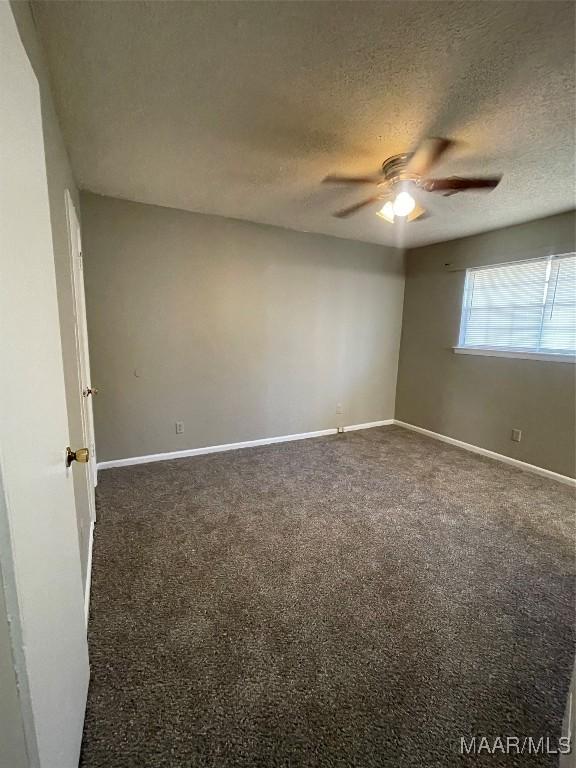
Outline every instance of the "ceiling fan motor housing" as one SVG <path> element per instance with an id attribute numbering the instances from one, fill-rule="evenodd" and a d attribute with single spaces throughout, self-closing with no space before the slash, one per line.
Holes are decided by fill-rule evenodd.
<path id="1" fill-rule="evenodd" d="M 387 183 L 393 183 L 401 180 L 405 180 L 412 177 L 406 171 L 408 163 L 412 156 L 412 154 L 399 154 L 390 157 L 385 160 L 382 165 L 382 171 Z"/>

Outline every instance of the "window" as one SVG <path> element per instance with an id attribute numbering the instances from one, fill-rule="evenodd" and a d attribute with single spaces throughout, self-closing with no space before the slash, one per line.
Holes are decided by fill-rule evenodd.
<path id="1" fill-rule="evenodd" d="M 576 253 L 527 261 L 467 270 L 463 303 L 459 346 L 456 351 L 486 351 L 571 356 L 576 355 Z"/>

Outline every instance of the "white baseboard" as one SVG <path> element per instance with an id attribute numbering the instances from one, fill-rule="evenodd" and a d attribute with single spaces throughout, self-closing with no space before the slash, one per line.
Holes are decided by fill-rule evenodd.
<path id="1" fill-rule="evenodd" d="M 348 426 L 344 427 L 344 432 L 366 429 L 376 427 L 392 425 L 394 424 L 394 419 L 390 419 L 386 420 L 383 420 Z"/>
<path id="2" fill-rule="evenodd" d="M 552 471 L 496 452 L 443 435 L 421 427 L 398 420 L 394 420 L 394 424 L 463 449 L 513 466 L 519 469 L 526 471 L 576 487 L 576 479 Z"/>
<path id="3" fill-rule="evenodd" d="M 86 574 L 84 592 L 84 602 L 85 620 L 86 626 L 88 626 L 91 584 L 92 563 L 94 528 L 94 521 L 91 521 L 90 528 Z"/>
<path id="4" fill-rule="evenodd" d="M 247 441 L 170 452 L 99 462 L 98 469 L 103 469 L 162 461 L 241 449 L 312 438 L 336 434 L 337 428 L 326 429 L 303 433 L 251 440 Z M 348 426 L 344 427 L 344 431 L 351 431 L 394 424 L 394 419 L 389 419 Z"/>
<path id="5" fill-rule="evenodd" d="M 290 435 L 286 435 L 212 446 L 106 461 L 98 463 L 98 470 L 103 469 L 128 466 L 229 451 L 337 434 L 337 428 L 331 428 L 322 430 Z M 552 471 L 466 442 L 414 425 L 395 419 L 386 419 L 343 427 L 345 432 L 366 429 L 394 424 L 474 453 L 482 455 L 532 473 L 576 487 L 576 479 Z M 89 570 L 87 576 L 86 605 L 88 610 L 89 594 Z M 90 537 L 89 564 L 91 568 L 91 560 L 93 528 Z"/>

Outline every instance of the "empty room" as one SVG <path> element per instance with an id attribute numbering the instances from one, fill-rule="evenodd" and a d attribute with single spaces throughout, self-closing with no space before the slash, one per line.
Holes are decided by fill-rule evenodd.
<path id="1" fill-rule="evenodd" d="M 0 9 L 2 111 L 0 141 L 0 768 L 454 768 L 474 765 L 575 767 L 576 672 L 576 3 L 532 0 L 300 0 L 1 0 Z"/>

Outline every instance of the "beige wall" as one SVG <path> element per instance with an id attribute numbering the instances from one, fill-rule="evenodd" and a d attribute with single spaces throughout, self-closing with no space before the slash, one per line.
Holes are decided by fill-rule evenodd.
<path id="1" fill-rule="evenodd" d="M 395 418 L 567 475 L 575 476 L 575 365 L 566 363 L 453 354 L 452 349 L 458 341 L 462 297 L 466 267 L 510 261 L 575 250 L 576 213 L 572 212 L 472 237 L 408 251 L 406 286 Z M 523 429 L 522 441 L 516 444 L 510 440 L 511 428 Z"/>
<path id="2" fill-rule="evenodd" d="M 77 208 L 79 204 L 77 188 L 74 181 L 53 102 L 47 69 L 37 35 L 29 4 L 25 2 L 14 2 L 12 8 L 21 38 L 37 78 L 40 89 L 48 187 L 57 287 L 70 440 L 72 446 L 81 447 L 84 443 L 80 399 L 80 388 L 73 318 L 73 304 L 72 283 L 65 200 L 65 192 L 68 188 Z M 86 466 L 74 463 L 73 475 L 83 582 L 85 582 L 90 528 L 90 516 L 85 477 Z"/>
<path id="3" fill-rule="evenodd" d="M 99 461 L 311 431 L 337 425 L 336 404 L 342 403 L 344 425 L 393 418 L 404 278 L 402 255 L 393 249 L 153 206 L 82 193 L 81 201 L 92 374 L 100 393 L 95 402 L 96 438 Z M 175 420 L 185 421 L 185 434 L 175 435 Z"/>

